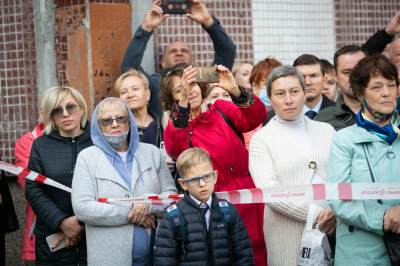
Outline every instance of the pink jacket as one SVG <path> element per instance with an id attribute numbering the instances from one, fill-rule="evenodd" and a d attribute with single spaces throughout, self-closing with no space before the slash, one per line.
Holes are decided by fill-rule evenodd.
<path id="1" fill-rule="evenodd" d="M 27 168 L 28 163 L 32 145 L 34 140 L 38 137 L 43 135 L 42 131 L 44 128 L 44 124 L 40 122 L 32 132 L 28 132 L 17 141 L 15 148 L 14 154 L 16 158 L 15 164 L 20 167 Z M 24 237 L 22 255 L 21 260 L 35 260 L 35 237 L 33 233 L 33 228 L 32 226 L 36 216 L 35 215 L 27 199 L 26 213 L 27 211 L 27 219 L 24 233 Z M 18 177 L 18 182 L 21 187 L 25 192 L 25 178 Z"/>
<path id="2" fill-rule="evenodd" d="M 256 188 L 248 170 L 248 151 L 237 135 L 224 120 L 219 112 L 214 108 L 218 108 L 235 126 L 242 136 L 244 132 L 248 132 L 258 127 L 267 117 L 265 106 L 257 97 L 242 89 L 242 93 L 246 93 L 248 97 L 240 101 L 233 99 L 233 103 L 228 101 L 218 100 L 203 113 L 198 115 L 194 120 L 188 122 L 189 118 L 189 113 L 181 114 L 179 107 L 175 104 L 173 117 L 169 120 L 168 125 L 164 132 L 164 140 L 167 153 L 174 159 L 177 159 L 180 154 L 185 150 L 189 148 L 189 133 L 191 141 L 193 147 L 201 147 L 208 151 L 211 157 L 214 169 L 219 173 L 215 191 L 225 191 L 252 188 Z M 239 205 L 235 205 L 239 211 L 251 238 L 256 262 L 256 265 L 266 265 L 266 253 L 263 229 L 263 204 L 243 204 Z"/>

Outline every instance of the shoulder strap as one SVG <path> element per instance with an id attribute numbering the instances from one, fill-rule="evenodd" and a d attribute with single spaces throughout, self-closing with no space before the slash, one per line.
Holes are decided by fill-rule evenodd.
<path id="1" fill-rule="evenodd" d="M 350 126 L 354 124 L 353 122 L 353 124 L 349 123 L 353 118 L 353 117 L 350 113 L 349 115 L 345 117 L 342 121 L 348 126 Z"/>
<path id="2" fill-rule="evenodd" d="M 241 134 L 238 131 L 234 125 L 230 120 L 228 117 L 226 117 L 215 105 L 215 110 L 217 110 L 223 118 L 228 125 L 232 128 L 239 138 L 243 144 L 244 146 L 245 144 Z"/>
<path id="3" fill-rule="evenodd" d="M 232 245 L 231 238 L 232 220 L 232 216 L 231 209 L 228 203 L 225 199 L 218 199 L 218 206 L 220 214 L 224 224 L 225 230 L 228 236 L 228 244 L 231 261 L 233 264 L 233 260 Z"/>
<path id="4" fill-rule="evenodd" d="M 156 146 L 159 147 L 159 145 L 163 140 L 163 135 L 161 129 L 161 118 L 157 117 L 156 117 L 157 133 L 156 142 Z"/>
<path id="5" fill-rule="evenodd" d="M 375 183 L 375 181 L 370 165 L 368 158 L 366 154 L 365 145 L 365 143 L 362 143 L 363 148 L 364 152 L 367 162 L 371 176 L 372 181 Z M 381 200 L 381 199 L 376 200 L 379 202 L 377 203 L 383 204 Z"/>
<path id="6" fill-rule="evenodd" d="M 185 229 L 182 215 L 176 203 L 172 203 L 169 207 L 165 208 L 165 213 L 166 213 L 171 225 L 171 229 L 173 230 L 175 238 L 178 243 L 178 246 L 182 254 L 186 254 L 185 239 Z"/>

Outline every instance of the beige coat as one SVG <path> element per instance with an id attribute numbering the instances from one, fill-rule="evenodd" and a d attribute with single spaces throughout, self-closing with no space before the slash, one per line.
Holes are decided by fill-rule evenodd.
<path id="1" fill-rule="evenodd" d="M 284 134 L 282 130 L 276 124 L 274 118 L 264 127 L 254 134 L 250 142 L 249 157 L 249 168 L 255 184 L 259 188 L 310 184 L 315 170 L 325 181 L 327 178 L 327 168 L 330 146 L 332 138 L 335 132 L 332 126 L 328 124 L 314 121 L 305 117 L 308 134 L 308 141 L 310 145 L 311 155 L 309 159 L 299 151 Z M 269 266 L 285 266 L 298 265 L 298 259 L 302 234 L 307 218 L 309 202 L 285 202 L 269 203 L 265 205 L 264 222 L 264 232 L 267 249 Z M 315 160 L 317 167 L 314 169 L 309 169 L 309 163 Z M 314 222 L 323 208 L 317 207 Z"/>

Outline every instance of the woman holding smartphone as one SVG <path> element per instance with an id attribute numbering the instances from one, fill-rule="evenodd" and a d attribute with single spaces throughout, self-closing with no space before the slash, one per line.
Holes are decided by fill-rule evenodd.
<path id="1" fill-rule="evenodd" d="M 243 133 L 255 129 L 266 117 L 266 109 L 260 100 L 244 88 L 237 85 L 229 69 L 221 65 L 217 67 L 219 74 L 219 83 L 215 84 L 229 93 L 232 98 L 232 102 L 217 99 L 214 104 L 207 104 L 203 99 L 207 90 L 207 84 L 195 84 L 196 69 L 186 64 L 181 63 L 169 69 L 165 69 L 162 75 L 160 84 L 162 105 L 165 111 L 172 110 L 173 113 L 164 132 L 165 147 L 168 154 L 175 160 L 185 150 L 191 147 L 200 147 L 204 149 L 210 154 L 214 167 L 221 174 L 215 187 L 215 191 L 225 191 L 241 189 L 256 188 L 248 169 L 248 152 L 243 143 Z M 256 265 L 266 265 L 266 248 L 262 230 L 263 218 L 263 204 L 241 204 L 236 206 L 244 221 L 252 242 L 255 257 Z"/>
<path id="2" fill-rule="evenodd" d="M 28 169 L 52 179 L 66 186 L 71 187 L 77 156 L 82 150 L 93 145 L 90 133 L 90 124 L 87 120 L 87 106 L 81 94 L 73 88 L 62 86 L 52 90 L 45 99 L 43 110 L 45 128 L 44 135 L 36 139 L 33 143 L 28 164 Z M 80 223 L 73 211 L 71 201 L 71 193 L 26 179 L 25 190 L 32 208 L 37 217 L 37 221 L 34 232 L 36 237 L 35 246 L 36 265 L 87 265 L 86 250 L 86 242 L 84 224 Z M 50 246 L 56 250 L 58 245 L 64 239 L 66 247 L 52 253 Z M 56 233 L 60 235 L 49 243 L 45 239 Z"/>

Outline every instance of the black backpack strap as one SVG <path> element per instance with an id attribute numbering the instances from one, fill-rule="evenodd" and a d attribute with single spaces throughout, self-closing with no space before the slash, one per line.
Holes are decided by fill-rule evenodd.
<path id="1" fill-rule="evenodd" d="M 181 254 L 186 254 L 185 237 L 185 229 L 182 215 L 176 203 L 172 203 L 169 207 L 165 208 L 165 213 L 166 213 L 171 225 L 171 229 L 173 230 L 175 238 L 178 243 L 178 247 L 180 250 Z"/>
<path id="2" fill-rule="evenodd" d="M 163 136 L 161 128 L 161 119 L 160 117 L 156 117 L 157 133 L 156 141 L 156 145 L 158 148 L 160 144 L 163 140 Z"/>
<path id="3" fill-rule="evenodd" d="M 233 259 L 232 244 L 231 239 L 232 219 L 232 214 L 231 209 L 228 203 L 229 202 L 224 199 L 218 199 L 218 206 L 220 213 L 222 219 L 225 227 L 225 230 L 228 236 L 228 245 L 231 261 L 232 265 L 233 263 Z"/>
<path id="4" fill-rule="evenodd" d="M 242 137 L 242 136 L 236 128 L 234 124 L 232 123 L 228 117 L 226 117 L 215 105 L 215 110 L 217 110 L 223 118 L 228 125 L 232 128 L 239 138 L 243 144 L 244 146 L 245 144 L 245 143 Z"/>
<path id="5" fill-rule="evenodd" d="M 188 136 L 189 142 L 189 148 L 193 148 L 193 146 L 191 140 L 192 130 L 190 127 L 189 130 Z"/>

